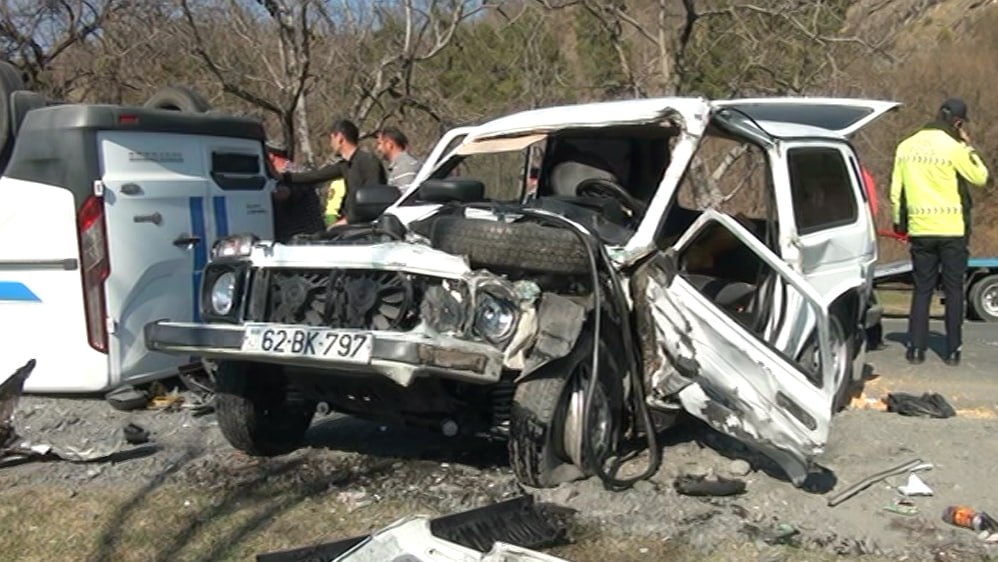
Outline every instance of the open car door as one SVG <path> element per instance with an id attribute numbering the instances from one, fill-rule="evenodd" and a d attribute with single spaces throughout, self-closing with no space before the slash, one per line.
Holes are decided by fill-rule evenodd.
<path id="1" fill-rule="evenodd" d="M 759 450 L 779 463 L 796 486 L 805 482 L 813 457 L 822 452 L 828 437 L 834 394 L 834 370 L 830 354 L 828 312 L 820 297 L 804 279 L 733 218 L 712 210 L 705 211 L 671 249 L 653 260 L 643 297 L 647 298 L 658 346 L 670 358 L 682 383 L 668 386 L 676 392 L 683 408 L 713 427 Z M 697 252 L 705 246 L 715 245 L 719 239 L 735 244 L 759 265 L 758 283 L 729 280 L 696 273 Z"/>
<path id="2" fill-rule="evenodd" d="M 900 103 L 891 101 L 838 98 L 804 97 L 772 97 L 716 101 L 711 104 L 718 108 L 730 108 L 738 111 L 758 122 L 773 122 L 803 125 L 824 129 L 848 137 L 888 112 L 900 106 Z"/>

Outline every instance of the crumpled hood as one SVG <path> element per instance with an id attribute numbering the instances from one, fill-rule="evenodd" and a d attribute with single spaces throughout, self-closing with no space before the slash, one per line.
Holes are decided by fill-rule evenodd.
<path id="1" fill-rule="evenodd" d="M 256 267 L 277 268 L 282 267 L 327 269 L 331 266 L 346 269 L 369 269 L 397 271 L 453 279 L 465 278 L 472 272 L 465 258 L 440 251 L 423 244 L 408 242 L 389 242 L 366 245 L 338 245 L 334 244 L 296 245 L 273 244 L 255 246 L 250 256 L 251 263 Z"/>

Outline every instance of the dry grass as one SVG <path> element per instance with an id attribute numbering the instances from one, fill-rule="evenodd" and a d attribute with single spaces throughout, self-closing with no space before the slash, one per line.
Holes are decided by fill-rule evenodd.
<path id="1" fill-rule="evenodd" d="M 102 489 L 96 487 L 73 492 L 58 486 L 17 487 L 0 491 L 0 542 L 3 560 L 34 561 L 114 560 L 119 561 L 211 561 L 252 560 L 256 554 L 303 546 L 369 532 L 404 515 L 418 512 L 437 515 L 423 506 L 383 501 L 349 511 L 333 491 L 303 496 L 277 493 L 266 485 L 236 494 L 201 491 L 171 484 L 160 488 Z M 618 561 L 659 560 L 682 562 L 703 559 L 703 554 L 667 537 L 620 535 L 578 527 L 571 532 L 579 541 L 547 552 L 576 562 L 614 560 Z M 770 559 L 776 554 L 781 558 L 813 562 L 832 560 L 834 556 L 783 547 L 765 547 L 741 537 L 734 537 L 711 553 L 710 560 L 726 561 Z"/>

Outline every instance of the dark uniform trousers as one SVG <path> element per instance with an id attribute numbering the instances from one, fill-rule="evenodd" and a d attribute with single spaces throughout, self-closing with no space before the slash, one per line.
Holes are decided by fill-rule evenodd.
<path id="1" fill-rule="evenodd" d="M 910 236 L 909 241 L 913 269 L 914 293 L 912 298 L 909 320 L 910 347 L 924 350 L 927 346 L 930 304 L 941 273 L 945 300 L 945 322 L 947 347 L 946 354 L 960 350 L 962 343 L 962 323 L 965 312 L 964 281 L 969 254 L 966 237 L 928 236 Z"/>

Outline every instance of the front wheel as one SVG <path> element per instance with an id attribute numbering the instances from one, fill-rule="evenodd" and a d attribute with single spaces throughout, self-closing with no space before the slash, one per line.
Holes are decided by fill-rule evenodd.
<path id="1" fill-rule="evenodd" d="M 538 488 L 547 488 L 590 475 L 588 458 L 590 454 L 598 463 L 613 452 L 620 423 L 619 372 L 606 346 L 600 345 L 600 376 L 592 377 L 590 345 L 577 345 L 576 350 L 568 356 L 552 363 L 516 387 L 511 415 L 508 448 L 512 469 L 521 483 Z M 586 451 L 581 445 L 585 392 L 595 377 L 597 385 L 589 413 L 592 451 Z M 580 338 L 580 342 L 593 340 Z"/>
<path id="2" fill-rule="evenodd" d="M 980 320 L 991 322 L 998 322 L 998 275 L 988 275 L 973 283 L 968 293 L 969 308 L 974 318 Z"/>
<path id="3" fill-rule="evenodd" d="M 316 405 L 293 395 L 289 390 L 286 379 L 278 368 L 264 364 L 235 362 L 220 362 L 215 375 L 216 413 L 222 433 L 232 446 L 254 456 L 275 456 L 291 452 L 301 446 L 316 409 Z"/>

